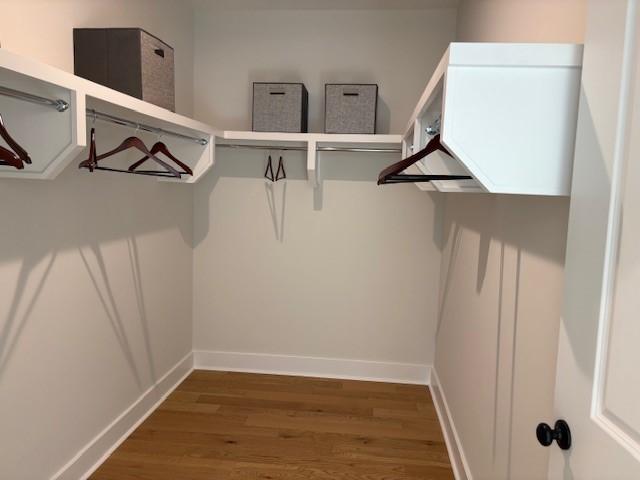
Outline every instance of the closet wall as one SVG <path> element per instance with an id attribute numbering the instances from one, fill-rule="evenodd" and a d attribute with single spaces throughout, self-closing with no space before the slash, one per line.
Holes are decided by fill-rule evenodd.
<path id="1" fill-rule="evenodd" d="M 392 378 L 432 363 L 440 260 L 437 197 L 421 192 L 412 185 L 375 186 L 378 172 L 395 158 L 377 154 L 321 154 L 321 171 L 325 179 L 323 188 L 315 193 L 305 180 L 304 157 L 287 152 L 284 156 L 290 180 L 270 186 L 262 178 L 267 153 L 218 149 L 216 169 L 195 187 L 194 341 L 197 365 L 271 370 L 285 368 L 296 373 L 332 374 L 358 371 Z M 252 81 L 303 81 L 310 91 L 310 131 L 322 131 L 324 82 L 377 82 L 380 87 L 380 133 L 402 133 L 421 92 L 455 32 L 455 9 L 353 10 L 220 9 L 201 7 L 196 12 L 196 116 L 219 126 L 250 130 Z M 344 359 L 379 363 L 348 362 Z"/>
<path id="2" fill-rule="evenodd" d="M 435 368 L 458 434 L 466 461 L 475 479 L 538 479 L 546 477 L 548 450 L 540 447 L 535 438 L 535 427 L 539 421 L 551 421 L 558 333 L 563 289 L 563 272 L 569 200 L 565 198 L 549 198 L 518 196 L 448 194 L 446 198 L 444 229 L 445 246 L 441 274 L 441 293 Z M 585 2 L 572 0 L 472 1 L 461 2 L 458 19 L 458 41 L 580 42 L 584 35 Z"/>
<path id="3" fill-rule="evenodd" d="M 18 480 L 50 478 L 145 393 L 149 393 L 126 418 L 75 462 L 65 478 L 78 478 L 123 432 L 118 427 L 138 418 L 157 398 L 149 389 L 172 370 L 166 382 L 175 382 L 188 366 L 188 361 L 173 370 L 191 350 L 192 234 L 192 189 L 188 186 L 163 184 L 151 179 L 121 175 L 80 173 L 75 161 L 54 181 L 0 180 L 0 350 L 0 478 Z M 155 33 L 177 48 L 178 111 L 189 114 L 192 106 L 192 13 L 179 1 L 17 1 L 0 1 L 2 47 L 73 71 L 72 28 L 76 26 L 141 26 Z M 121 140 L 133 131 L 98 123 L 99 149 Z"/>
<path id="4" fill-rule="evenodd" d="M 190 116 L 193 109 L 193 37 L 192 32 L 193 18 L 192 9 L 178 0 L 30 0 L 0 0 L 0 9 L 3 18 L 12 19 L 3 24 L 0 33 L 0 47 L 60 68 L 73 73 L 73 28 L 92 27 L 140 27 L 159 37 L 175 49 L 176 93 L 176 112 Z"/>

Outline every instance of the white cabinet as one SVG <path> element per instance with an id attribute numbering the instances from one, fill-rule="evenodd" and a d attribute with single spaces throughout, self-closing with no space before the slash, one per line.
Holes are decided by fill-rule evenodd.
<path id="1" fill-rule="evenodd" d="M 421 97 L 404 135 L 405 146 L 413 145 L 413 153 L 423 148 L 438 130 L 441 135 L 441 140 L 453 157 L 434 153 L 421 161 L 417 168 L 428 174 L 470 175 L 474 179 L 432 182 L 438 191 L 506 193 L 537 195 L 569 195 L 572 168 L 581 72 L 582 46 L 570 44 L 525 44 L 453 43 L 446 52 Z"/>

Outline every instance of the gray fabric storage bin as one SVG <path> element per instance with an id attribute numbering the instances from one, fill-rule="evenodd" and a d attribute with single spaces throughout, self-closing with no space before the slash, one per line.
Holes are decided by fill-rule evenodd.
<path id="1" fill-rule="evenodd" d="M 253 99 L 252 130 L 260 132 L 275 132 L 308 133 L 308 92 L 303 83 L 277 83 L 253 82 Z"/>
<path id="2" fill-rule="evenodd" d="M 325 133 L 370 134 L 376 134 L 376 124 L 378 89 L 377 84 L 325 84 Z"/>
<path id="3" fill-rule="evenodd" d="M 105 86 L 170 110 L 175 112 L 174 57 L 174 49 L 154 36 L 141 29 L 135 28 L 110 28 L 106 29 L 74 29 L 74 70 L 77 75 Z"/>

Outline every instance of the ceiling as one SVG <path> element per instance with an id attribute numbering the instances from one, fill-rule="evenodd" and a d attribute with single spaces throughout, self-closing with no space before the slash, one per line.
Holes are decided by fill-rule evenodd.
<path id="1" fill-rule="evenodd" d="M 377 10 L 399 10 L 438 8 L 450 8 L 457 7 L 459 0 L 193 0 L 194 5 L 205 6 L 226 10 L 365 10 L 370 9 Z"/>

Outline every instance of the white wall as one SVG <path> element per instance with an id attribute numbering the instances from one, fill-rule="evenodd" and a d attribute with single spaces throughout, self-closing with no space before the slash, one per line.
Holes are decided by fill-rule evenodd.
<path id="1" fill-rule="evenodd" d="M 580 0 L 462 0 L 459 9 L 456 41 L 511 42 L 582 42 L 584 35 L 586 12 L 586 1 Z"/>
<path id="2" fill-rule="evenodd" d="M 436 230 L 440 220 L 434 198 L 409 185 L 377 187 L 374 182 L 379 171 L 396 158 L 382 155 L 323 155 L 322 172 L 326 179 L 320 200 L 304 179 L 304 158 L 294 153 L 285 154 L 289 176 L 284 204 L 285 183 L 275 184 L 276 214 L 274 219 L 268 203 L 269 192 L 262 178 L 266 153 L 218 149 L 217 164 L 212 173 L 195 187 L 194 344 L 196 350 L 288 355 L 426 365 L 432 363 L 440 256 Z M 310 92 L 311 130 L 321 131 L 324 82 L 377 82 L 380 86 L 380 131 L 402 132 L 418 97 L 455 31 L 455 9 L 349 11 L 303 10 L 254 11 L 199 9 L 196 16 L 196 115 L 207 122 L 239 129 L 250 129 L 251 81 L 304 81 Z M 275 234 L 284 221 L 282 238 Z"/>
<path id="3" fill-rule="evenodd" d="M 54 181 L 0 180 L 0 286 L 0 479 L 49 479 L 174 366 L 192 349 L 191 313 L 192 271 L 192 190 L 187 186 L 162 184 L 152 179 L 122 175 L 79 173 L 76 161 Z M 191 108 L 192 49 L 191 12 L 182 8 L 182 2 L 46 1 L 0 1 L 1 22 L 0 41 L 8 49 L 72 71 L 72 26 L 140 26 L 158 34 L 178 48 L 178 109 L 188 114 Z M 122 140 L 129 130 L 113 130 L 101 124 L 97 126 L 100 149 Z M 81 470 L 103 452 L 98 449 L 75 465 Z M 78 478 L 80 472 L 73 469 L 68 478 Z"/>
<path id="4" fill-rule="evenodd" d="M 469 466 L 474 479 L 538 479 L 546 477 L 548 450 L 536 444 L 535 427 L 539 421 L 551 421 L 558 334 L 562 300 L 564 258 L 569 200 L 560 198 L 449 194 L 446 199 L 445 216 L 445 247 L 442 261 L 441 298 L 435 367 Z M 584 32 L 585 9 L 582 1 L 568 0 L 467 0 L 460 4 L 457 39 L 464 41 L 580 42 Z"/>
<path id="5" fill-rule="evenodd" d="M 310 114 L 309 131 L 323 132 L 324 83 L 379 83 L 378 133 L 402 133 L 420 95 L 432 72 L 433 66 L 441 57 L 455 30 L 455 12 L 454 8 L 423 10 L 247 10 L 206 8 L 201 6 L 196 13 L 196 70 L 195 81 L 197 96 L 196 112 L 199 117 L 225 129 L 251 130 L 252 81 L 279 81 L 302 82 L 308 87 Z"/>

